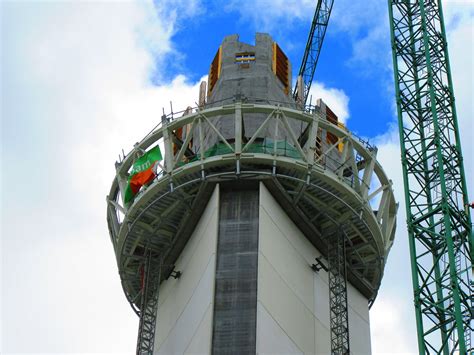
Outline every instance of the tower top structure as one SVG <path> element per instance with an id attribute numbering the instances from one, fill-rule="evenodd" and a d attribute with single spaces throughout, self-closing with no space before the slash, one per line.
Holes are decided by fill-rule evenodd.
<path id="1" fill-rule="evenodd" d="M 376 159 L 377 149 L 356 136 L 339 123 L 330 109 L 320 99 L 319 106 L 299 110 L 274 68 L 275 57 L 287 59 L 268 34 L 256 34 L 256 47 L 239 42 L 237 35 L 226 37 L 210 67 L 208 102 L 203 106 L 163 115 L 161 124 L 141 141 L 116 165 L 117 173 L 107 198 L 109 229 L 116 253 L 125 293 L 132 305 L 137 306 L 134 301 L 140 290 L 139 258 L 147 246 L 162 252 L 166 250 L 167 265 L 172 265 L 184 244 L 193 224 L 199 215 L 199 205 L 203 206 L 210 192 L 209 186 L 223 179 L 255 179 L 264 181 L 281 201 L 289 202 L 295 210 L 290 212 L 315 245 L 324 244 L 324 235 L 342 226 L 347 233 L 350 247 L 348 253 L 349 277 L 369 299 L 373 299 L 377 293 L 387 256 L 393 241 L 395 226 L 396 205 L 390 181 Z M 137 151 L 146 151 L 155 146 L 164 147 L 164 160 L 153 182 L 141 189 L 131 205 L 123 205 L 123 197 Z M 262 76 L 265 87 L 258 86 L 252 75 L 253 71 Z M 188 136 L 177 137 L 179 130 L 191 132 Z M 158 220 L 151 219 L 150 214 L 160 215 Z M 162 273 L 164 277 L 171 272 L 169 268 Z M 255 97 L 266 91 L 266 97 Z M 288 62 L 288 77 L 292 74 Z M 206 144 L 200 148 L 200 140 Z M 214 83 L 213 75 L 218 75 Z"/>
<path id="2" fill-rule="evenodd" d="M 201 85 L 200 106 L 163 115 L 160 125 L 138 143 L 116 166 L 117 173 L 108 196 L 107 219 L 124 292 L 128 300 L 141 319 L 139 344 L 145 344 L 143 349 L 150 349 L 156 321 L 157 290 L 162 282 L 171 276 L 178 276 L 175 265 L 190 239 L 217 184 L 223 186 L 262 183 L 283 208 L 306 238 L 327 260 L 330 277 L 330 292 L 343 301 L 346 278 L 371 303 L 376 297 L 389 251 L 393 242 L 397 209 L 390 181 L 376 159 L 377 149 L 350 132 L 322 100 L 312 107 L 302 107 L 293 100 L 291 93 L 291 64 L 281 48 L 266 34 L 257 34 L 254 46 L 240 42 L 237 35 L 225 37 L 210 66 L 207 97 L 202 97 L 205 91 Z M 149 174 L 141 185 L 134 184 L 133 179 L 144 167 Z M 145 158 L 156 157 L 137 167 L 137 154 Z M 133 199 L 126 193 L 135 188 Z"/>
<path id="3" fill-rule="evenodd" d="M 211 64 L 209 72 L 209 82 L 207 100 L 208 105 L 213 103 L 222 104 L 235 101 L 236 96 L 244 100 L 278 103 L 285 106 L 294 106 L 294 101 L 291 96 L 291 87 L 292 73 L 291 64 L 283 51 L 269 34 L 257 33 L 255 37 L 255 45 L 240 42 L 238 34 L 225 37 L 216 54 Z"/>

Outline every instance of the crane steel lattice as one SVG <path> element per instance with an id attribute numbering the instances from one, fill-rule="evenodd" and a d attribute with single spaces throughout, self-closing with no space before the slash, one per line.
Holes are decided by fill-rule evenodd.
<path id="1" fill-rule="evenodd" d="M 418 335 L 419 354 L 467 354 L 474 349 L 471 344 L 473 311 L 473 287 L 471 280 L 473 253 L 473 236 L 461 150 L 442 8 L 440 0 L 389 0 L 389 10 L 402 162 L 405 190 L 405 197 Z"/>
<path id="2" fill-rule="evenodd" d="M 293 96 L 296 101 L 301 103 L 304 106 L 306 102 L 312 82 L 315 70 L 319 57 L 332 9 L 334 0 L 318 0 L 316 10 L 313 19 L 305 50 L 299 72 L 298 76 L 303 78 L 303 93 L 299 92 L 297 83 L 293 92 Z"/>

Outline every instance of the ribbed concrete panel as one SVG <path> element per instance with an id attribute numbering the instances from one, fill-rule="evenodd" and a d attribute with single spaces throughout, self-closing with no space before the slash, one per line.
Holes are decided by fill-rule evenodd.
<path id="1" fill-rule="evenodd" d="M 176 262 L 176 270 L 182 271 L 182 276 L 178 279 L 171 278 L 163 282 L 160 288 L 159 305 L 157 315 L 157 324 L 155 336 L 155 352 L 163 354 L 182 354 L 190 343 L 200 326 L 208 308 L 212 306 L 214 290 L 215 270 L 215 258 L 217 237 L 218 215 L 218 201 L 219 195 L 217 186 L 197 226 L 185 248 Z"/>
<path id="2" fill-rule="evenodd" d="M 289 355 L 297 354 L 299 355 L 303 355 L 303 353 L 272 317 L 260 302 L 257 304 L 257 354 L 262 355 L 282 354 Z"/>
<path id="3" fill-rule="evenodd" d="M 214 306 L 214 323 L 212 347 L 212 354 L 253 354 L 256 350 L 256 319 L 258 240 L 259 196 L 258 185 L 249 190 L 241 190 L 237 185 L 229 189 L 225 189 L 221 192 L 219 214 L 219 229 L 217 249 L 217 259 Z"/>

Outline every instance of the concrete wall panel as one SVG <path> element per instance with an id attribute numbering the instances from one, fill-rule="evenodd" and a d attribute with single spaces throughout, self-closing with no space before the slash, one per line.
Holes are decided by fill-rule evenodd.
<path id="1" fill-rule="evenodd" d="M 351 308 L 349 308 L 349 322 L 350 340 L 351 354 L 356 355 L 362 355 L 371 354 L 370 329 L 370 324 Z"/>
<path id="2" fill-rule="evenodd" d="M 329 316 L 329 289 L 328 285 L 318 274 L 314 274 L 314 302 L 315 316 L 320 323 L 329 330 L 330 329 Z"/>
<path id="3" fill-rule="evenodd" d="M 314 313 L 314 290 L 313 283 L 314 273 L 309 265 L 288 240 L 284 235 L 262 207 L 260 215 L 260 229 L 259 236 L 260 250 L 269 262 L 276 270 L 278 274 L 308 308 Z"/>
<path id="4" fill-rule="evenodd" d="M 213 240 L 208 240 L 208 242 L 216 244 L 217 240 L 217 227 L 219 192 L 219 188 L 216 187 L 202 215 L 186 245 L 176 262 L 177 270 L 183 271 L 187 266 L 192 256 L 196 253 L 196 249 L 204 236 L 210 233 L 209 237 Z M 174 289 L 179 281 L 180 285 L 184 282 L 173 279 L 169 279 L 161 284 L 160 290 L 159 301 L 160 306 L 166 300 L 169 295 L 175 293 Z M 209 250 L 215 252 L 215 247 Z"/>
<path id="5" fill-rule="evenodd" d="M 330 346 L 330 332 L 329 328 L 328 328 L 318 321 L 316 321 L 315 324 L 315 341 L 316 355 L 326 355 L 330 354 L 331 347 Z"/>
<path id="6" fill-rule="evenodd" d="M 176 263 L 176 270 L 182 271 L 182 276 L 178 279 L 171 278 L 163 282 L 160 288 L 159 303 L 157 318 L 157 324 L 155 336 L 155 352 L 165 354 L 182 354 L 191 342 L 194 335 L 200 326 L 208 308 L 211 307 L 214 294 L 215 266 L 215 259 L 217 236 L 218 214 L 218 186 L 214 192 L 197 226 L 190 239 Z"/>
<path id="7" fill-rule="evenodd" d="M 159 348 L 158 354 L 168 355 L 169 354 L 183 354 L 193 339 L 204 319 L 208 308 L 212 306 L 213 290 L 215 266 L 215 258 L 211 257 L 207 268 L 197 286 L 194 290 L 192 296 L 187 303 L 170 331 Z M 209 331 L 209 339 L 200 339 L 200 341 L 205 342 L 209 341 L 208 346 L 210 351 L 210 328 Z M 206 333 L 205 329 L 201 329 L 201 333 Z M 160 316 L 160 312 L 158 312 L 158 319 Z M 160 332 L 159 327 L 156 332 Z"/>
<path id="8" fill-rule="evenodd" d="M 261 210 L 265 210 L 268 215 L 281 231 L 292 245 L 310 266 L 313 263 L 315 258 L 321 255 L 317 249 L 305 238 L 301 232 L 265 187 L 261 182 L 260 195 Z"/>
<path id="9" fill-rule="evenodd" d="M 304 304 L 288 284 L 287 285 L 277 272 L 267 260 L 263 254 L 259 253 L 258 299 L 285 332 L 300 349 L 306 354 L 310 354 L 314 353 L 314 318 L 312 312 Z"/>
<path id="10" fill-rule="evenodd" d="M 279 325 L 271 316 L 262 304 L 259 302 L 257 306 L 257 354 L 261 355 L 284 354 L 292 355 L 294 354 L 303 355 L 303 353 Z"/>
<path id="11" fill-rule="evenodd" d="M 329 290 L 327 273 L 322 269 L 317 274 L 310 269 L 310 265 L 314 263 L 314 258 L 322 254 L 312 245 L 291 220 L 262 183 L 260 190 L 260 210 L 259 273 L 258 298 L 261 306 L 271 318 L 299 349 L 306 353 L 325 354 L 330 354 Z M 351 353 L 367 355 L 371 354 L 369 316 L 367 299 L 349 283 L 348 286 L 348 298 Z M 257 338 L 257 344 L 269 344 L 273 342 L 274 333 L 264 331 L 259 327 L 270 322 L 261 320 L 259 317 L 265 317 L 265 313 L 259 312 L 257 318 L 258 333 Z M 314 345 L 308 345 L 312 340 Z M 311 329 L 312 334 L 307 330 Z"/>
<path id="12" fill-rule="evenodd" d="M 348 304 L 350 308 L 351 308 L 361 317 L 369 324 L 369 316 L 368 301 L 356 288 L 349 284 L 348 287 Z"/>
<path id="13" fill-rule="evenodd" d="M 195 355 L 210 354 L 211 352 L 212 323 L 213 315 L 213 304 L 211 303 L 206 311 L 205 315 L 203 319 L 187 348 L 184 354 L 187 355 Z"/>

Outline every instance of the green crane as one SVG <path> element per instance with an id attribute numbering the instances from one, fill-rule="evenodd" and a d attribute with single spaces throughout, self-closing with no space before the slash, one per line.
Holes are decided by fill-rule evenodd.
<path id="1" fill-rule="evenodd" d="M 441 0 L 388 0 L 393 58 L 406 208 L 419 348 L 419 354 L 471 354 L 474 350 L 471 340 L 473 329 L 474 296 L 472 279 L 474 242 L 457 120 Z M 294 99 L 305 105 L 333 6 L 333 0 L 318 0 L 315 13 L 298 77 L 302 81 L 295 86 Z M 348 332 L 338 332 L 340 338 L 348 339 Z"/>
<path id="2" fill-rule="evenodd" d="M 441 0 L 388 0 L 396 94 L 410 253 L 419 349 L 419 354 L 470 354 L 474 351 L 471 339 L 473 328 L 473 286 L 472 282 L 473 240 L 472 227 L 460 141 Z"/>

